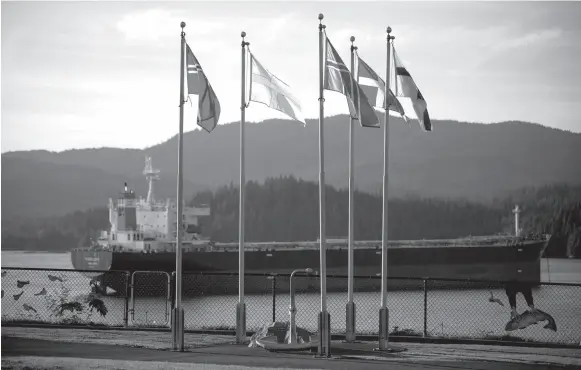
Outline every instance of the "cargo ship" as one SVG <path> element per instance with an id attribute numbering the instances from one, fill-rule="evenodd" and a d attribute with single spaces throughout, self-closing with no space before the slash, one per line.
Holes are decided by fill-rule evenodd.
<path id="1" fill-rule="evenodd" d="M 388 275 L 390 279 L 388 289 L 419 288 L 423 283 L 417 278 L 506 281 L 515 279 L 539 285 L 541 277 L 540 259 L 548 242 L 548 236 L 519 237 L 518 220 L 520 210 L 516 207 L 513 211 L 515 218 L 515 235 L 498 235 L 434 240 L 388 241 Z M 156 271 L 175 272 L 175 253 L 177 222 L 176 204 L 170 200 L 160 201 L 155 200 L 154 185 L 159 178 L 159 171 L 154 169 L 150 158 L 146 158 L 144 174 L 149 184 L 148 197 L 137 199 L 136 194 L 126 185 L 117 200 L 109 199 L 109 212 L 110 230 L 102 231 L 100 237 L 89 247 L 72 249 L 71 254 L 72 264 L 77 270 Z M 183 247 L 184 294 L 236 294 L 238 287 L 238 243 L 215 243 L 202 237 L 199 220 L 210 215 L 210 208 L 206 206 L 184 207 L 182 223 Z M 245 274 L 262 273 L 291 274 L 292 270 L 310 268 L 317 271 L 319 264 L 319 241 L 245 243 Z M 381 241 L 354 241 L 354 275 L 369 277 L 355 279 L 354 291 L 379 291 L 381 267 Z M 327 239 L 327 275 L 347 275 L 347 239 Z M 265 278 L 247 276 L 245 293 L 262 293 L 266 287 Z M 313 276 L 296 280 L 296 289 L 306 291 L 319 289 L 318 276 Z M 100 284 L 119 292 L 124 290 L 125 281 L 102 274 Z M 346 278 L 329 278 L 327 284 L 328 291 L 346 291 Z M 439 284 L 448 287 L 469 287 L 465 281 L 451 281 Z M 209 281 L 204 283 L 195 279 L 188 279 L 188 273 L 204 274 Z M 232 277 L 224 276 L 230 272 Z"/>

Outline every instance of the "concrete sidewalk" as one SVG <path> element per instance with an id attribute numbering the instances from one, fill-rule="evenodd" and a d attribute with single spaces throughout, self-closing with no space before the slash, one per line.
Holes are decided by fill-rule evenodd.
<path id="1" fill-rule="evenodd" d="M 536 369 L 559 368 L 581 368 L 581 349 L 556 349 L 500 346 L 399 343 L 394 345 L 406 348 L 404 352 L 384 354 L 373 351 L 378 343 L 366 342 L 348 344 L 336 341 L 332 343 L 332 359 L 321 359 L 308 352 L 294 353 L 272 353 L 260 348 L 252 348 L 235 344 L 232 336 L 192 334 L 186 333 L 185 340 L 186 353 L 171 352 L 171 335 L 167 332 L 122 331 L 116 330 L 59 329 L 2 327 L 2 362 L 27 358 L 21 356 L 40 356 L 47 362 L 47 358 L 88 359 L 101 359 L 130 362 L 113 364 L 111 368 L 144 369 L 149 368 L 162 369 L 172 364 L 172 368 L 200 368 L 196 365 L 210 364 L 225 368 L 229 365 L 258 368 L 306 368 L 329 369 L 367 368 L 372 369 L 440 369 L 445 368 L 482 369 Z M 153 367 L 151 361 L 161 362 L 166 365 L 159 364 Z M 86 363 L 82 368 L 93 368 Z M 69 368 L 79 368 L 79 363 Z M 136 362 L 149 361 L 138 365 Z"/>

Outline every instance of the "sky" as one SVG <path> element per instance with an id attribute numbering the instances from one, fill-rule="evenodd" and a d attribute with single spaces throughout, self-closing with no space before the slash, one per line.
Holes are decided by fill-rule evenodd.
<path id="1" fill-rule="evenodd" d="M 425 98 L 432 118 L 487 123 L 515 120 L 527 121 L 574 132 L 581 132 L 581 41 L 581 2 L 231 2 L 1 2 L 1 152 L 40 149 L 59 151 L 74 148 L 110 147 L 143 148 L 163 142 L 177 133 L 179 121 L 180 21 L 186 21 L 186 39 L 204 70 L 218 97 L 222 108 L 220 124 L 239 120 L 241 75 L 240 32 L 245 31 L 252 52 L 262 65 L 288 84 L 300 101 L 305 118 L 318 118 L 318 14 L 323 13 L 328 37 L 347 64 L 349 60 L 349 36 L 355 36 L 360 56 L 381 75 L 385 75 L 386 27 L 392 27 L 397 52 Z M 347 114 L 348 108 L 345 97 L 335 92 L 325 91 L 325 115 Z M 259 121 L 270 118 L 285 118 L 284 114 L 252 102 L 246 111 L 246 121 Z M 186 104 L 184 131 L 195 130 L 197 105 Z"/>

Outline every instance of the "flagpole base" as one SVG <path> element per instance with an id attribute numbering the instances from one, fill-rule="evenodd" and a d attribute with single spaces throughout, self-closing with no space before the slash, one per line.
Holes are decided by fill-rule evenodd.
<path id="1" fill-rule="evenodd" d="M 236 343 L 241 344 L 245 343 L 246 339 L 246 307 L 245 303 L 237 303 L 236 310 Z"/>
<path id="2" fill-rule="evenodd" d="M 389 311 L 387 307 L 381 307 L 379 313 L 379 350 L 388 350 L 389 342 Z"/>
<path id="3" fill-rule="evenodd" d="M 351 301 L 346 304 L 346 333 L 345 342 L 355 342 L 356 338 L 356 331 L 355 318 L 356 308 L 355 303 Z"/>
<path id="4" fill-rule="evenodd" d="M 326 357 L 330 357 L 331 355 L 330 315 L 328 312 L 320 312 L 318 319 L 319 342 L 318 349 L 318 356 Z"/>
<path id="5" fill-rule="evenodd" d="M 177 351 L 184 352 L 184 312 L 183 308 L 173 308 L 171 317 L 172 337 L 172 350 Z"/>

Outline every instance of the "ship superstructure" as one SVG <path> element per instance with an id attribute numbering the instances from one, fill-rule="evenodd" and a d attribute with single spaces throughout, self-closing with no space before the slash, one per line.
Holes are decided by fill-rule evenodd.
<path id="1" fill-rule="evenodd" d="M 169 199 L 162 201 L 157 201 L 155 197 L 154 184 L 159 178 L 159 170 L 153 169 L 151 157 L 146 157 L 144 173 L 149 185 L 147 198 L 137 198 L 135 192 L 128 187 L 127 183 L 117 199 L 109 199 L 109 214 L 110 230 L 101 231 L 98 243 L 102 249 L 112 251 L 141 252 L 166 252 L 175 251 L 175 244 L 178 224 L 176 203 Z M 194 207 L 183 206 L 183 218 L 180 224 L 183 229 L 183 241 L 184 245 L 208 244 L 208 240 L 202 240 L 199 225 L 199 217 L 210 216 L 210 208 L 206 206 Z"/>

